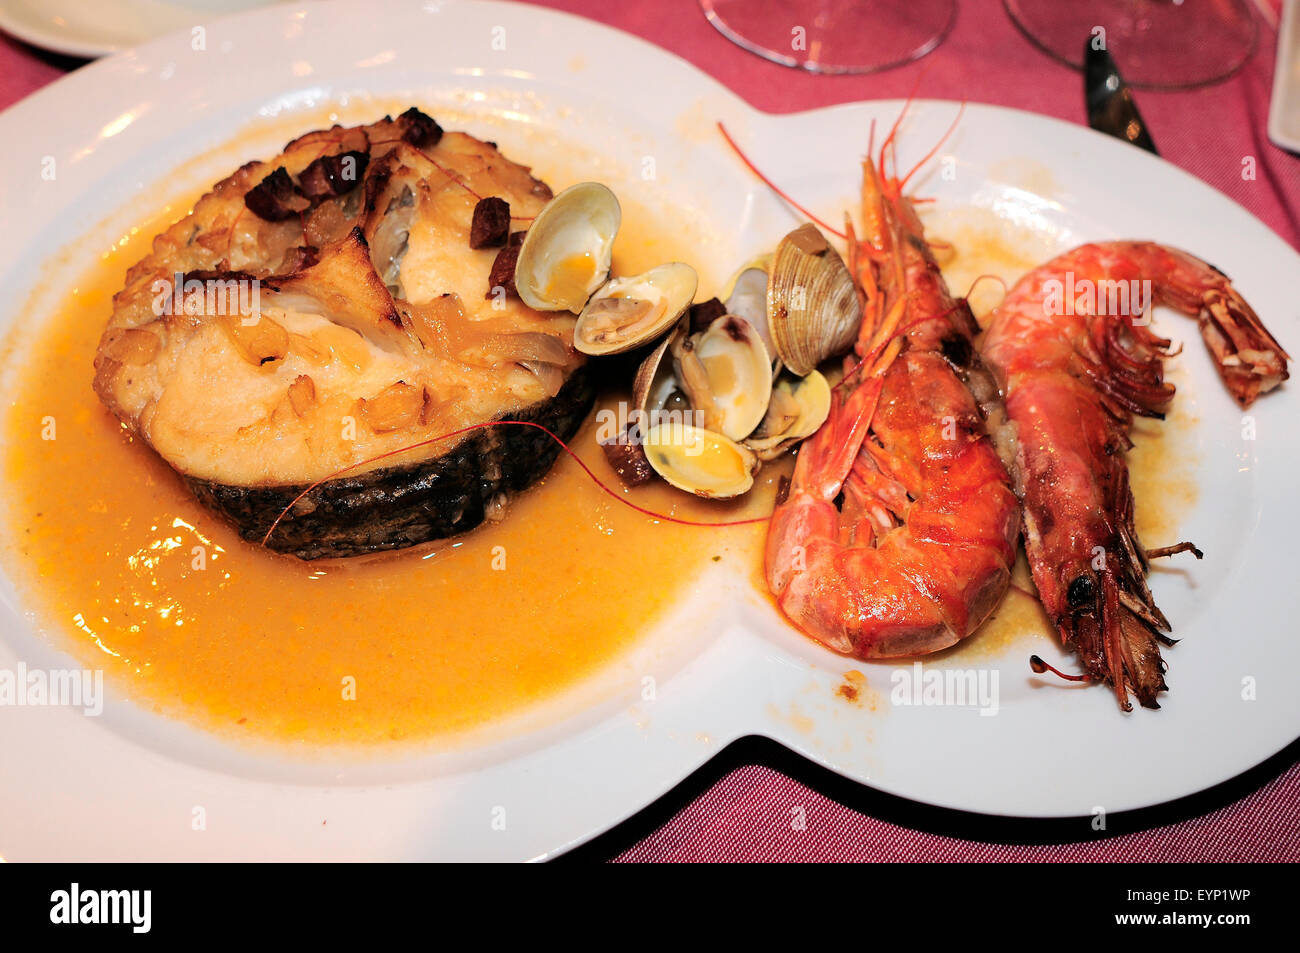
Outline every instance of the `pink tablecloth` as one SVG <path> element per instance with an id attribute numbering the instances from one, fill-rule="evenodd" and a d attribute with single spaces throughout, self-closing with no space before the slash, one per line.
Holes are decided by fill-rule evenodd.
<path id="1" fill-rule="evenodd" d="M 1171 825 L 1104 838 L 1082 822 L 1079 830 L 989 823 L 967 817 L 887 808 L 888 822 L 846 806 L 845 788 L 819 776 L 814 782 L 834 795 L 823 794 L 764 764 L 749 764 L 731 770 L 647 836 L 630 826 L 640 839 L 628 846 L 629 833 L 602 840 L 622 860 L 1247 860 L 1300 860 L 1300 765 L 1273 765 L 1282 775 L 1242 798 L 1242 785 L 1199 802 L 1209 813 Z M 997 0 L 962 0 L 957 26 L 941 48 L 919 63 L 872 77 L 818 77 L 769 64 L 735 47 L 706 24 L 694 0 L 658 0 L 642 3 L 601 0 L 549 0 L 547 5 L 588 16 L 639 35 L 693 62 L 763 110 L 786 112 L 862 99 L 905 97 L 922 74 L 919 96 L 1004 104 L 1077 122 L 1083 119 L 1080 76 L 1037 51 L 1014 28 Z M 1300 248 L 1300 159 L 1269 144 L 1265 132 L 1276 33 L 1261 21 L 1261 46 L 1238 76 L 1214 87 L 1191 92 L 1140 92 L 1140 106 L 1163 156 L 1237 200 L 1293 245 Z M 0 109 L 57 78 L 74 63 L 42 54 L 0 36 Z M 1243 160 L 1253 156 L 1257 175 L 1243 179 Z M 1070 843 L 1021 847 L 1017 842 L 1050 840 Z M 1133 829 L 1132 822 L 1119 821 L 1110 830 Z M 1140 823 L 1162 823 L 1157 811 Z M 801 826 L 790 822 L 797 813 L 805 819 Z"/>

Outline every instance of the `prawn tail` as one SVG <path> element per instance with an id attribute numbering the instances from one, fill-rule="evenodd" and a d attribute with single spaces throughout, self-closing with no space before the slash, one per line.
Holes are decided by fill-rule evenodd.
<path id="1" fill-rule="evenodd" d="M 1289 377 L 1287 364 L 1289 356 L 1263 324 L 1256 313 L 1226 279 L 1205 294 L 1198 321 L 1201 336 L 1215 363 L 1224 384 L 1241 407 L 1249 407 L 1259 395 L 1275 388 Z"/>
<path id="2" fill-rule="evenodd" d="M 1275 388 L 1289 377 L 1288 366 L 1289 356 L 1227 276 L 1212 265 L 1186 252 L 1165 248 L 1162 252 L 1165 263 L 1164 280 L 1157 283 L 1157 297 L 1167 304 L 1197 319 L 1203 341 L 1214 362 L 1224 384 L 1241 407 L 1249 407 L 1258 396 Z"/>

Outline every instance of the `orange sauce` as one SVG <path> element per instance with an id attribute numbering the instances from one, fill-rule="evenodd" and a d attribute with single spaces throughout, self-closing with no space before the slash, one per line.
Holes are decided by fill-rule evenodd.
<path id="1" fill-rule="evenodd" d="M 759 593 L 767 593 L 761 565 L 763 525 L 697 529 L 649 519 L 606 495 L 565 455 L 541 483 L 512 501 L 504 520 L 427 550 L 366 560 L 305 563 L 251 546 L 196 502 L 171 469 L 118 425 L 89 389 L 94 349 L 126 270 L 188 203 L 176 203 L 111 243 L 48 320 L 29 325 L 6 349 L 16 368 L 3 421 L 8 508 L 7 568 L 47 636 L 139 703 L 230 737 L 313 745 L 348 745 L 443 740 L 529 710 L 628 656 L 709 562 L 727 558 Z M 1142 430 L 1132 459 L 1139 532 L 1152 546 L 1172 541 L 1178 513 L 1195 499 L 1182 418 L 1176 400 L 1174 425 Z M 741 519 L 770 513 L 778 478 L 789 473 L 789 461 L 765 467 L 753 491 L 739 504 L 705 503 L 660 484 L 625 491 L 596 446 L 594 417 L 571 442 L 585 463 L 620 495 L 654 511 L 694 520 Z M 1054 636 L 1037 601 L 1013 590 L 978 634 L 932 660 L 961 664 Z M 957 294 L 985 272 L 1012 280 L 1042 257 L 990 227 L 956 229 L 954 258 L 943 263 Z M 615 251 L 615 272 L 627 274 L 691 254 L 644 209 L 624 200 L 624 227 Z M 973 302 L 979 315 L 996 302 L 996 288 L 982 282 Z M 1033 591 L 1022 556 L 1015 574 L 1017 585 Z"/>
<path id="2" fill-rule="evenodd" d="M 11 358 L 18 361 L 4 423 L 9 507 L 9 569 L 46 634 L 139 703 L 226 735 L 314 744 L 363 744 L 449 737 L 520 712 L 576 684 L 629 652 L 706 565 L 730 552 L 757 553 L 763 527 L 697 528 L 650 520 L 602 492 L 564 455 L 544 481 L 512 501 L 504 520 L 424 551 L 367 560 L 306 563 L 253 547 L 195 501 L 175 473 L 101 407 L 90 387 L 94 350 L 127 267 L 145 253 L 152 235 L 178 214 L 173 210 L 116 241 Z M 689 519 L 720 520 L 767 513 L 772 499 L 770 481 L 740 504 L 708 504 L 661 484 L 626 492 L 596 444 L 594 416 L 571 443 L 604 482 L 643 507 Z M 662 261 L 666 243 L 654 235 L 648 217 L 627 204 L 615 266 L 626 274 Z"/>

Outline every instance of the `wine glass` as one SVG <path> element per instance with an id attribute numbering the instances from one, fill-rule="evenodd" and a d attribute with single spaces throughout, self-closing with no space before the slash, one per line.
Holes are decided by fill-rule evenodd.
<path id="1" fill-rule="evenodd" d="M 1241 67 L 1255 50 L 1259 26 L 1246 0 L 1002 0 L 1013 22 L 1033 43 L 1053 57 L 1076 68 L 1082 68 L 1086 43 L 1103 41 L 1129 85 L 1157 89 L 1182 89 L 1213 83 L 1229 77 Z"/>
<path id="2" fill-rule="evenodd" d="M 956 0 L 732 0 L 698 0 L 707 18 L 724 36 L 745 49 L 774 62 L 812 72 L 836 74 L 875 72 L 910 62 L 928 54 L 940 44 L 955 21 Z"/>

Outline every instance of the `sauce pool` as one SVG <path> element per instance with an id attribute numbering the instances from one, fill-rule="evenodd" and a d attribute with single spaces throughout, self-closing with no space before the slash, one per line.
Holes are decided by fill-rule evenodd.
<path id="1" fill-rule="evenodd" d="M 116 243 L 21 348 L 4 425 L 11 539 L 8 567 L 49 636 L 136 701 L 218 732 L 265 740 L 350 745 L 439 738 L 483 726 L 561 692 L 629 652 L 705 565 L 731 548 L 758 553 L 763 527 L 696 528 L 648 519 L 605 494 L 564 454 L 546 479 L 510 502 L 504 520 L 422 551 L 359 560 L 306 563 L 252 546 L 195 501 L 176 474 L 101 407 L 90 387 L 95 347 L 127 268 L 145 253 L 152 236 L 178 214 L 173 210 Z M 771 506 L 770 481 L 740 504 L 712 505 L 661 485 L 626 492 L 596 444 L 594 414 L 570 444 L 604 482 L 645 508 L 687 519 L 726 520 L 766 514 Z M 625 274 L 657 264 L 666 252 L 645 213 L 625 203 L 625 226 L 616 250 L 616 267 Z"/>
<path id="2" fill-rule="evenodd" d="M 49 638 L 107 676 L 121 694 L 225 736 L 312 745 L 379 745 L 448 739 L 526 711 L 629 655 L 708 563 L 732 553 L 757 592 L 767 594 L 760 561 L 765 525 L 702 529 L 649 519 L 605 494 L 564 454 L 544 481 L 512 500 L 503 521 L 423 550 L 368 559 L 306 563 L 249 545 L 195 501 L 176 474 L 102 408 L 90 388 L 94 350 L 126 270 L 181 210 L 169 208 L 112 244 L 52 316 L 7 356 L 15 363 L 5 429 L 10 572 Z M 1188 453 L 1180 434 L 1194 421 L 1180 418 L 1174 425 L 1142 432 L 1131 458 L 1140 533 L 1151 546 L 1171 540 L 1178 512 L 1195 500 L 1195 485 L 1167 462 Z M 570 444 L 584 461 L 615 492 L 647 509 L 689 520 L 735 520 L 767 515 L 786 464 L 766 467 L 746 500 L 731 505 L 699 501 L 659 483 L 627 492 L 597 446 L 594 414 Z M 978 634 L 930 661 L 945 665 L 1003 653 L 1054 635 L 1035 599 L 1014 590 Z M 955 230 L 957 253 L 943 264 L 955 293 L 963 293 L 976 276 L 991 272 L 1011 281 L 1039 257 L 999 238 L 993 222 Z M 666 260 L 691 260 L 645 209 L 624 201 L 624 226 L 614 252 L 616 273 L 633 274 Z M 972 300 L 978 314 L 997 300 L 983 284 Z M 1016 584 L 1033 590 L 1021 557 Z M 607 407 L 627 396 L 613 391 L 601 399 Z"/>

